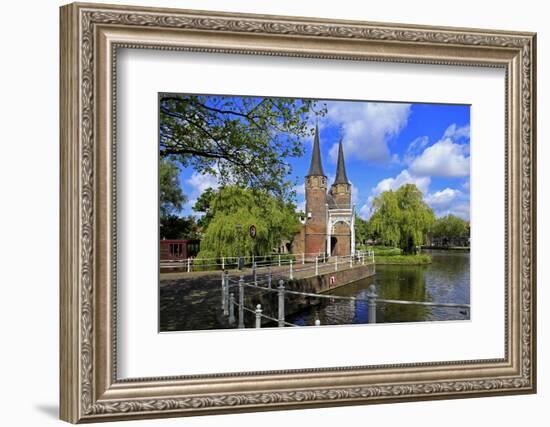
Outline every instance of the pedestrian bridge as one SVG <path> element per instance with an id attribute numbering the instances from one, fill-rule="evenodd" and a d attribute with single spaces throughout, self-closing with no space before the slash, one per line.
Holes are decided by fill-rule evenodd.
<path id="1" fill-rule="evenodd" d="M 324 254 L 276 254 L 260 256 L 252 256 L 240 257 L 242 269 L 239 269 L 239 257 L 199 258 L 191 258 L 174 261 L 160 261 L 160 273 L 204 273 L 208 274 L 214 271 L 237 270 L 247 272 L 260 272 L 264 273 L 270 270 L 291 279 L 298 277 L 316 276 L 331 271 L 337 271 L 359 265 L 374 264 L 374 251 L 357 251 L 354 255 L 328 257 Z"/>

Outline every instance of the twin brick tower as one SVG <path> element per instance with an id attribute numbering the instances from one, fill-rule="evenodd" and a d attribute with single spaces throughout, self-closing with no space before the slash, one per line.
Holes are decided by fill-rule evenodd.
<path id="1" fill-rule="evenodd" d="M 306 207 L 305 220 L 300 231 L 294 239 L 292 250 L 295 253 L 305 252 L 307 258 L 313 258 L 319 254 L 326 254 L 330 256 L 342 256 L 353 255 L 355 251 L 355 220 L 354 209 L 351 203 L 351 184 L 347 179 L 342 143 L 340 139 L 338 150 L 337 170 L 334 181 L 327 193 L 327 178 L 323 169 L 320 148 L 318 127 L 316 125 L 312 156 L 308 173 L 305 178 L 305 191 Z"/>

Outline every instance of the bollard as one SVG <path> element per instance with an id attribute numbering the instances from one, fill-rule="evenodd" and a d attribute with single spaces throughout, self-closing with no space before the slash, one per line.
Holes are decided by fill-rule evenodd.
<path id="1" fill-rule="evenodd" d="M 233 293 L 230 293 L 229 300 L 229 324 L 232 325 L 235 323 L 235 315 L 234 310 L 235 302 L 235 298 Z"/>
<path id="2" fill-rule="evenodd" d="M 268 288 L 271 289 L 272 285 L 272 269 L 271 264 L 268 268 Z"/>
<path id="3" fill-rule="evenodd" d="M 305 263 L 305 253 L 302 253 L 302 265 L 306 264 Z"/>
<path id="4" fill-rule="evenodd" d="M 372 257 L 372 263 L 375 263 L 375 258 L 374 251 L 371 251 Z"/>
<path id="5" fill-rule="evenodd" d="M 319 273 L 318 266 L 318 256 L 316 256 L 315 261 L 315 274 L 317 277 Z"/>
<path id="6" fill-rule="evenodd" d="M 222 257 L 222 270 L 225 270 L 225 257 Z"/>
<path id="7" fill-rule="evenodd" d="M 223 313 L 224 315 L 228 315 L 229 295 L 229 273 L 226 269 L 225 273 L 224 282 L 224 309 Z"/>
<path id="8" fill-rule="evenodd" d="M 278 265 L 280 268 L 281 264 L 281 256 L 279 253 L 278 258 Z"/>
<path id="9" fill-rule="evenodd" d="M 293 263 L 292 259 L 290 259 L 289 266 L 289 276 L 290 280 L 293 280 Z"/>
<path id="10" fill-rule="evenodd" d="M 284 301 L 284 281 L 280 279 L 278 289 L 278 327 L 284 327 L 285 312 Z"/>
<path id="11" fill-rule="evenodd" d="M 315 319 L 315 326 L 320 326 L 321 324 L 320 319 L 316 318 L 318 319 Z"/>
<path id="12" fill-rule="evenodd" d="M 226 293 L 225 284 L 225 274 L 226 273 L 222 272 L 221 277 L 221 308 L 224 312 L 225 310 L 225 304 L 226 298 L 225 291 Z"/>
<path id="13" fill-rule="evenodd" d="M 362 265 L 365 265 L 365 255 L 363 252 L 361 255 L 361 261 Z"/>
<path id="14" fill-rule="evenodd" d="M 244 328 L 244 276 L 241 275 L 239 282 L 239 302 L 238 321 L 238 328 Z"/>
<path id="15" fill-rule="evenodd" d="M 254 262 L 252 267 L 253 269 L 253 277 L 254 285 L 257 286 L 257 266 L 255 262 Z"/>
<path id="16" fill-rule="evenodd" d="M 191 263 L 189 257 L 187 260 L 187 271 L 188 273 L 191 272 Z"/>
<path id="17" fill-rule="evenodd" d="M 335 256 L 335 271 L 339 270 L 338 269 L 338 256 Z"/>
<path id="18" fill-rule="evenodd" d="M 257 328 L 261 328 L 261 315 L 262 313 L 261 304 L 258 304 L 255 311 L 256 317 L 255 327 Z"/>
<path id="19" fill-rule="evenodd" d="M 369 287 L 366 295 L 368 300 L 367 304 L 368 306 L 368 323 L 376 323 L 376 300 L 377 296 L 376 292 L 376 288 L 374 284 L 371 284 Z"/>

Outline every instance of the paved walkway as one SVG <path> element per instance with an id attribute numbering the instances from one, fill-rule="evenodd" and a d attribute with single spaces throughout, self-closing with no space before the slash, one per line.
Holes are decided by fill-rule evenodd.
<path id="1" fill-rule="evenodd" d="M 222 315 L 221 308 L 221 271 L 207 271 L 203 272 L 186 272 L 164 273 L 160 275 L 160 328 L 161 332 L 168 331 L 220 329 L 228 328 L 227 318 Z M 294 271 L 293 278 L 312 277 L 315 273 L 315 263 L 310 263 L 294 265 Z M 277 282 L 280 278 L 289 279 L 289 265 L 280 267 L 276 266 L 272 267 L 273 279 L 273 287 L 277 287 Z M 231 269 L 228 275 L 236 280 L 242 274 L 247 282 L 253 281 L 252 269 L 245 269 L 241 271 Z M 334 271 L 335 263 L 319 264 L 319 273 L 325 273 L 329 271 Z M 258 269 L 258 281 L 266 280 L 267 268 Z M 339 263 L 338 269 L 343 270 L 349 268 L 349 263 Z"/>
<path id="2" fill-rule="evenodd" d="M 216 271 L 196 271 L 188 272 L 184 271 L 164 272 L 160 274 L 161 286 L 164 281 L 180 279 L 207 278 L 215 277 L 220 278 L 222 270 Z M 300 278 L 309 277 L 315 275 L 315 263 L 306 261 L 304 265 L 300 262 L 293 264 L 293 278 Z M 284 265 L 280 266 L 275 265 L 271 267 L 274 277 L 290 278 L 290 265 Z M 335 259 L 330 259 L 325 263 L 319 262 L 318 266 L 318 270 L 320 274 L 326 273 L 335 269 Z M 253 273 L 251 268 L 244 268 L 243 270 L 231 269 L 228 270 L 231 277 L 239 277 L 240 275 L 251 276 Z M 338 262 L 338 271 L 349 268 L 349 260 Z M 258 277 L 268 275 L 268 267 L 262 267 L 258 269 Z"/>

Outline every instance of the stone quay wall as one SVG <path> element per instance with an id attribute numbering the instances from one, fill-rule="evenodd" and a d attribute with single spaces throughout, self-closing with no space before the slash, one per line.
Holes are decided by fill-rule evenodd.
<path id="1" fill-rule="evenodd" d="M 317 276 L 303 278 L 299 278 L 288 282 L 288 289 L 302 292 L 313 293 L 323 293 L 335 288 L 349 284 L 365 278 L 370 277 L 375 275 L 375 264 L 368 264 L 364 265 L 357 265 L 347 269 L 343 264 L 342 268 L 337 271 L 326 272 Z"/>

